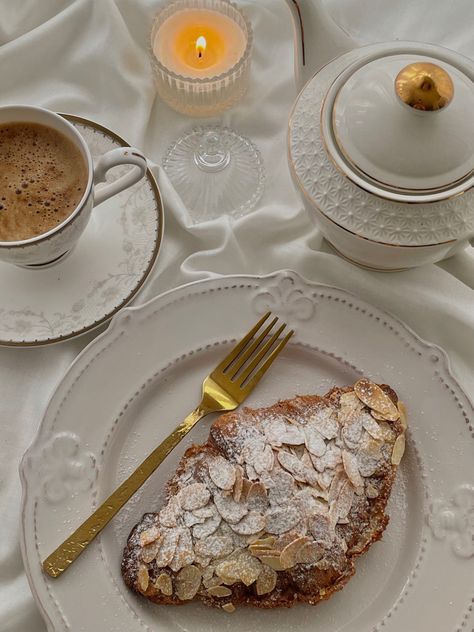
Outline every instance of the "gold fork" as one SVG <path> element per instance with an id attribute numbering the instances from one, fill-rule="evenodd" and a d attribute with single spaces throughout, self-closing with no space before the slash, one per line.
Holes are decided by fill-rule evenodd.
<path id="1" fill-rule="evenodd" d="M 166 457 L 200 419 L 211 413 L 234 410 L 247 398 L 294 333 L 292 329 L 282 338 L 280 338 L 286 327 L 285 322 L 272 332 L 278 320 L 276 316 L 260 331 L 271 315 L 269 311 L 259 321 L 210 374 L 203 382 L 201 402 L 184 420 L 136 469 L 101 505 L 96 511 L 43 562 L 43 570 L 52 577 L 57 577 L 65 571 L 160 465 Z"/>

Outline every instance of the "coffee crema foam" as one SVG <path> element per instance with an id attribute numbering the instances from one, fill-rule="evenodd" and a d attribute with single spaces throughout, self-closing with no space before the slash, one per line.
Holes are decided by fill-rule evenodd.
<path id="1" fill-rule="evenodd" d="M 0 124 L 0 241 L 13 241 L 29 239 L 47 232 L 62 222 L 75 210 L 85 191 L 88 179 L 87 166 L 81 153 L 74 143 L 63 134 L 54 129 L 41 124 L 25 122 Z"/>

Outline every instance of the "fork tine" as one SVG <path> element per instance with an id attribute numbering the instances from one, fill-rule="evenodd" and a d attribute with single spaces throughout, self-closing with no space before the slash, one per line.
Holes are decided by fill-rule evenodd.
<path id="1" fill-rule="evenodd" d="M 253 357 L 254 353 L 258 348 L 273 328 L 277 321 L 278 321 L 278 317 L 274 317 L 270 323 L 254 341 L 247 347 L 245 349 L 240 356 L 237 357 L 236 362 L 232 368 L 232 375 L 231 379 L 234 379 L 235 375 L 239 372 L 246 362 Z"/>
<path id="2" fill-rule="evenodd" d="M 273 350 L 262 365 L 249 381 L 241 387 L 246 396 L 250 393 L 259 382 L 260 380 L 294 334 L 292 329 L 280 342 Z"/>
<path id="3" fill-rule="evenodd" d="M 244 337 L 230 352 L 221 362 L 214 370 L 213 372 L 224 372 L 229 366 L 240 354 L 244 350 L 255 334 L 271 315 L 269 310 Z"/>
<path id="4" fill-rule="evenodd" d="M 276 342 L 278 341 L 280 335 L 286 327 L 286 323 L 283 323 L 260 350 L 250 363 L 245 369 L 238 377 L 236 381 L 238 381 L 240 385 L 243 385 L 244 383 L 268 353 Z M 233 380 L 237 377 L 237 372 L 230 378 Z"/>

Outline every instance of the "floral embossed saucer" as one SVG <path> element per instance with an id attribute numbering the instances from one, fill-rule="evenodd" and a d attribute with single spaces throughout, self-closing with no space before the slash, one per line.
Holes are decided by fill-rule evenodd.
<path id="1" fill-rule="evenodd" d="M 0 344 L 8 346 L 30 346 L 52 344 L 83 334 L 105 323 L 117 312 L 134 298 L 150 274 L 159 252 L 163 229 L 163 211 L 161 197 L 153 174 L 148 170 L 146 177 L 138 183 L 94 209 L 91 220 L 73 252 L 61 262 L 49 268 L 38 270 L 28 270 L 8 264 L 0 263 Z M 94 158 L 115 147 L 129 145 L 112 131 L 92 121 L 71 115 L 63 115 L 75 125 L 86 141 Z M 108 178 L 113 179 L 121 175 L 118 168 Z"/>

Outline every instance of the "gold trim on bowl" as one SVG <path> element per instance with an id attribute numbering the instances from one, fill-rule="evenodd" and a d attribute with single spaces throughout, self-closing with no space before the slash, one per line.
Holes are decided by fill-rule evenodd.
<path id="1" fill-rule="evenodd" d="M 155 178 L 149 167 L 146 172 L 146 176 L 152 188 L 156 202 L 157 216 L 157 230 L 155 234 L 155 245 L 151 259 L 139 282 L 124 300 L 113 310 L 97 321 L 72 333 L 39 341 L 30 341 L 20 342 L 4 340 L 0 339 L 0 346 L 11 347 L 32 347 L 47 346 L 72 339 L 92 331 L 107 323 L 111 318 L 128 304 L 139 293 L 149 276 L 156 262 L 161 246 L 163 236 L 164 224 L 164 219 L 163 204 L 159 188 Z M 100 132 L 112 138 L 123 147 L 131 146 L 120 136 L 108 128 L 90 119 L 67 113 L 57 113 L 69 121 L 91 127 Z"/>
<path id="2" fill-rule="evenodd" d="M 354 174 L 358 174 L 361 178 L 381 191 L 380 195 L 373 191 L 367 190 L 355 180 L 336 163 L 328 147 L 323 129 L 323 112 L 326 107 L 329 89 L 321 102 L 320 121 L 321 138 L 329 157 L 337 170 L 357 186 L 370 194 L 390 201 L 407 204 L 430 204 L 449 200 L 470 190 L 474 184 L 456 193 L 442 197 L 438 200 L 428 201 L 422 201 L 408 199 L 409 194 L 414 198 L 422 195 L 427 196 L 449 191 L 463 182 L 472 178 L 474 170 L 471 170 L 457 179 L 438 187 L 420 189 L 397 186 L 379 179 L 375 177 L 360 167 L 345 149 L 335 124 L 336 108 L 337 102 L 340 97 L 340 89 L 334 98 L 331 114 L 331 128 L 328 132 L 334 136 L 333 141 L 340 154 L 341 159 Z M 383 190 L 401 195 L 399 199 L 382 195 Z"/>
<path id="3" fill-rule="evenodd" d="M 291 133 L 296 109 L 303 94 L 314 79 L 318 75 L 328 66 L 344 56 L 351 56 L 355 51 L 350 51 L 341 54 L 329 61 L 317 71 L 313 75 L 299 91 L 293 104 L 289 115 L 287 131 L 287 155 L 290 171 L 299 189 L 314 211 L 319 212 L 332 223 L 350 234 L 372 243 L 387 246 L 394 248 L 426 248 L 457 243 L 458 238 L 454 238 L 440 242 L 425 244 L 395 244 L 376 240 L 366 237 L 343 226 L 334 220 L 325 213 L 308 193 L 296 171 L 291 152 Z M 368 191 L 350 178 L 343 172 L 339 168 L 332 159 L 327 149 L 323 134 L 320 135 L 327 154 L 336 168 L 346 180 L 352 183 L 360 190 L 370 194 L 377 198 L 384 199 L 388 199 L 373 192 Z M 447 199 L 452 199 L 470 190 L 471 187 L 464 191 L 454 194 Z M 360 50 L 371 49 L 378 45 L 370 44 L 359 48 Z M 327 95 L 327 90 L 320 104 L 320 116 L 321 116 L 323 105 Z M 407 204 L 420 204 L 424 202 L 414 200 L 405 202 Z M 343 71 L 343 70 L 336 75 L 336 79 Z M 358 62 L 357 59 L 350 64 Z"/>
<path id="4" fill-rule="evenodd" d="M 428 200 L 416 199 L 417 196 L 429 196 L 451 190 L 463 182 L 471 180 L 474 174 L 474 169 L 467 173 L 456 180 L 437 188 L 427 189 L 407 189 L 389 184 L 375 178 L 360 168 L 343 148 L 336 131 L 334 124 L 334 109 L 340 90 L 336 94 L 332 105 L 331 118 L 332 123 L 330 131 L 334 136 L 335 144 L 340 151 L 342 160 L 347 163 L 348 171 L 346 172 L 338 165 L 328 147 L 323 129 L 323 113 L 325 109 L 331 88 L 339 78 L 350 66 L 349 66 L 336 75 L 321 101 L 319 121 L 320 136 L 327 155 L 338 172 L 360 189 L 373 196 L 392 202 L 396 202 L 404 204 L 429 204 L 447 201 L 464 194 L 474 188 L 474 182 L 462 190 L 439 198 L 435 200 Z M 367 179 L 367 185 L 373 184 L 375 190 L 371 190 L 365 187 L 351 176 L 351 171 L 354 176 L 360 175 L 361 181 Z M 380 57 L 368 58 L 367 63 L 376 59 L 380 59 Z M 399 197 L 388 195 L 391 191 L 394 195 L 399 193 Z M 407 193 L 411 193 L 413 199 L 408 199 Z M 360 68 L 356 67 L 352 75 Z M 384 188 L 388 193 L 384 196 Z M 314 80 L 315 74 L 310 81 Z M 299 100 L 300 94 L 296 99 Z M 291 118 L 293 114 L 293 108 Z"/>
<path id="5" fill-rule="evenodd" d="M 307 191 L 297 173 L 291 154 L 290 138 L 294 112 L 299 98 L 298 97 L 290 114 L 287 133 L 287 147 L 288 161 L 291 173 L 298 186 L 299 190 L 313 209 L 321 214 L 332 223 L 351 235 L 372 243 L 395 248 L 426 248 L 456 243 L 458 239 L 452 239 L 440 242 L 427 244 L 396 244 L 375 240 L 355 232 L 340 224 L 325 213 Z"/>

